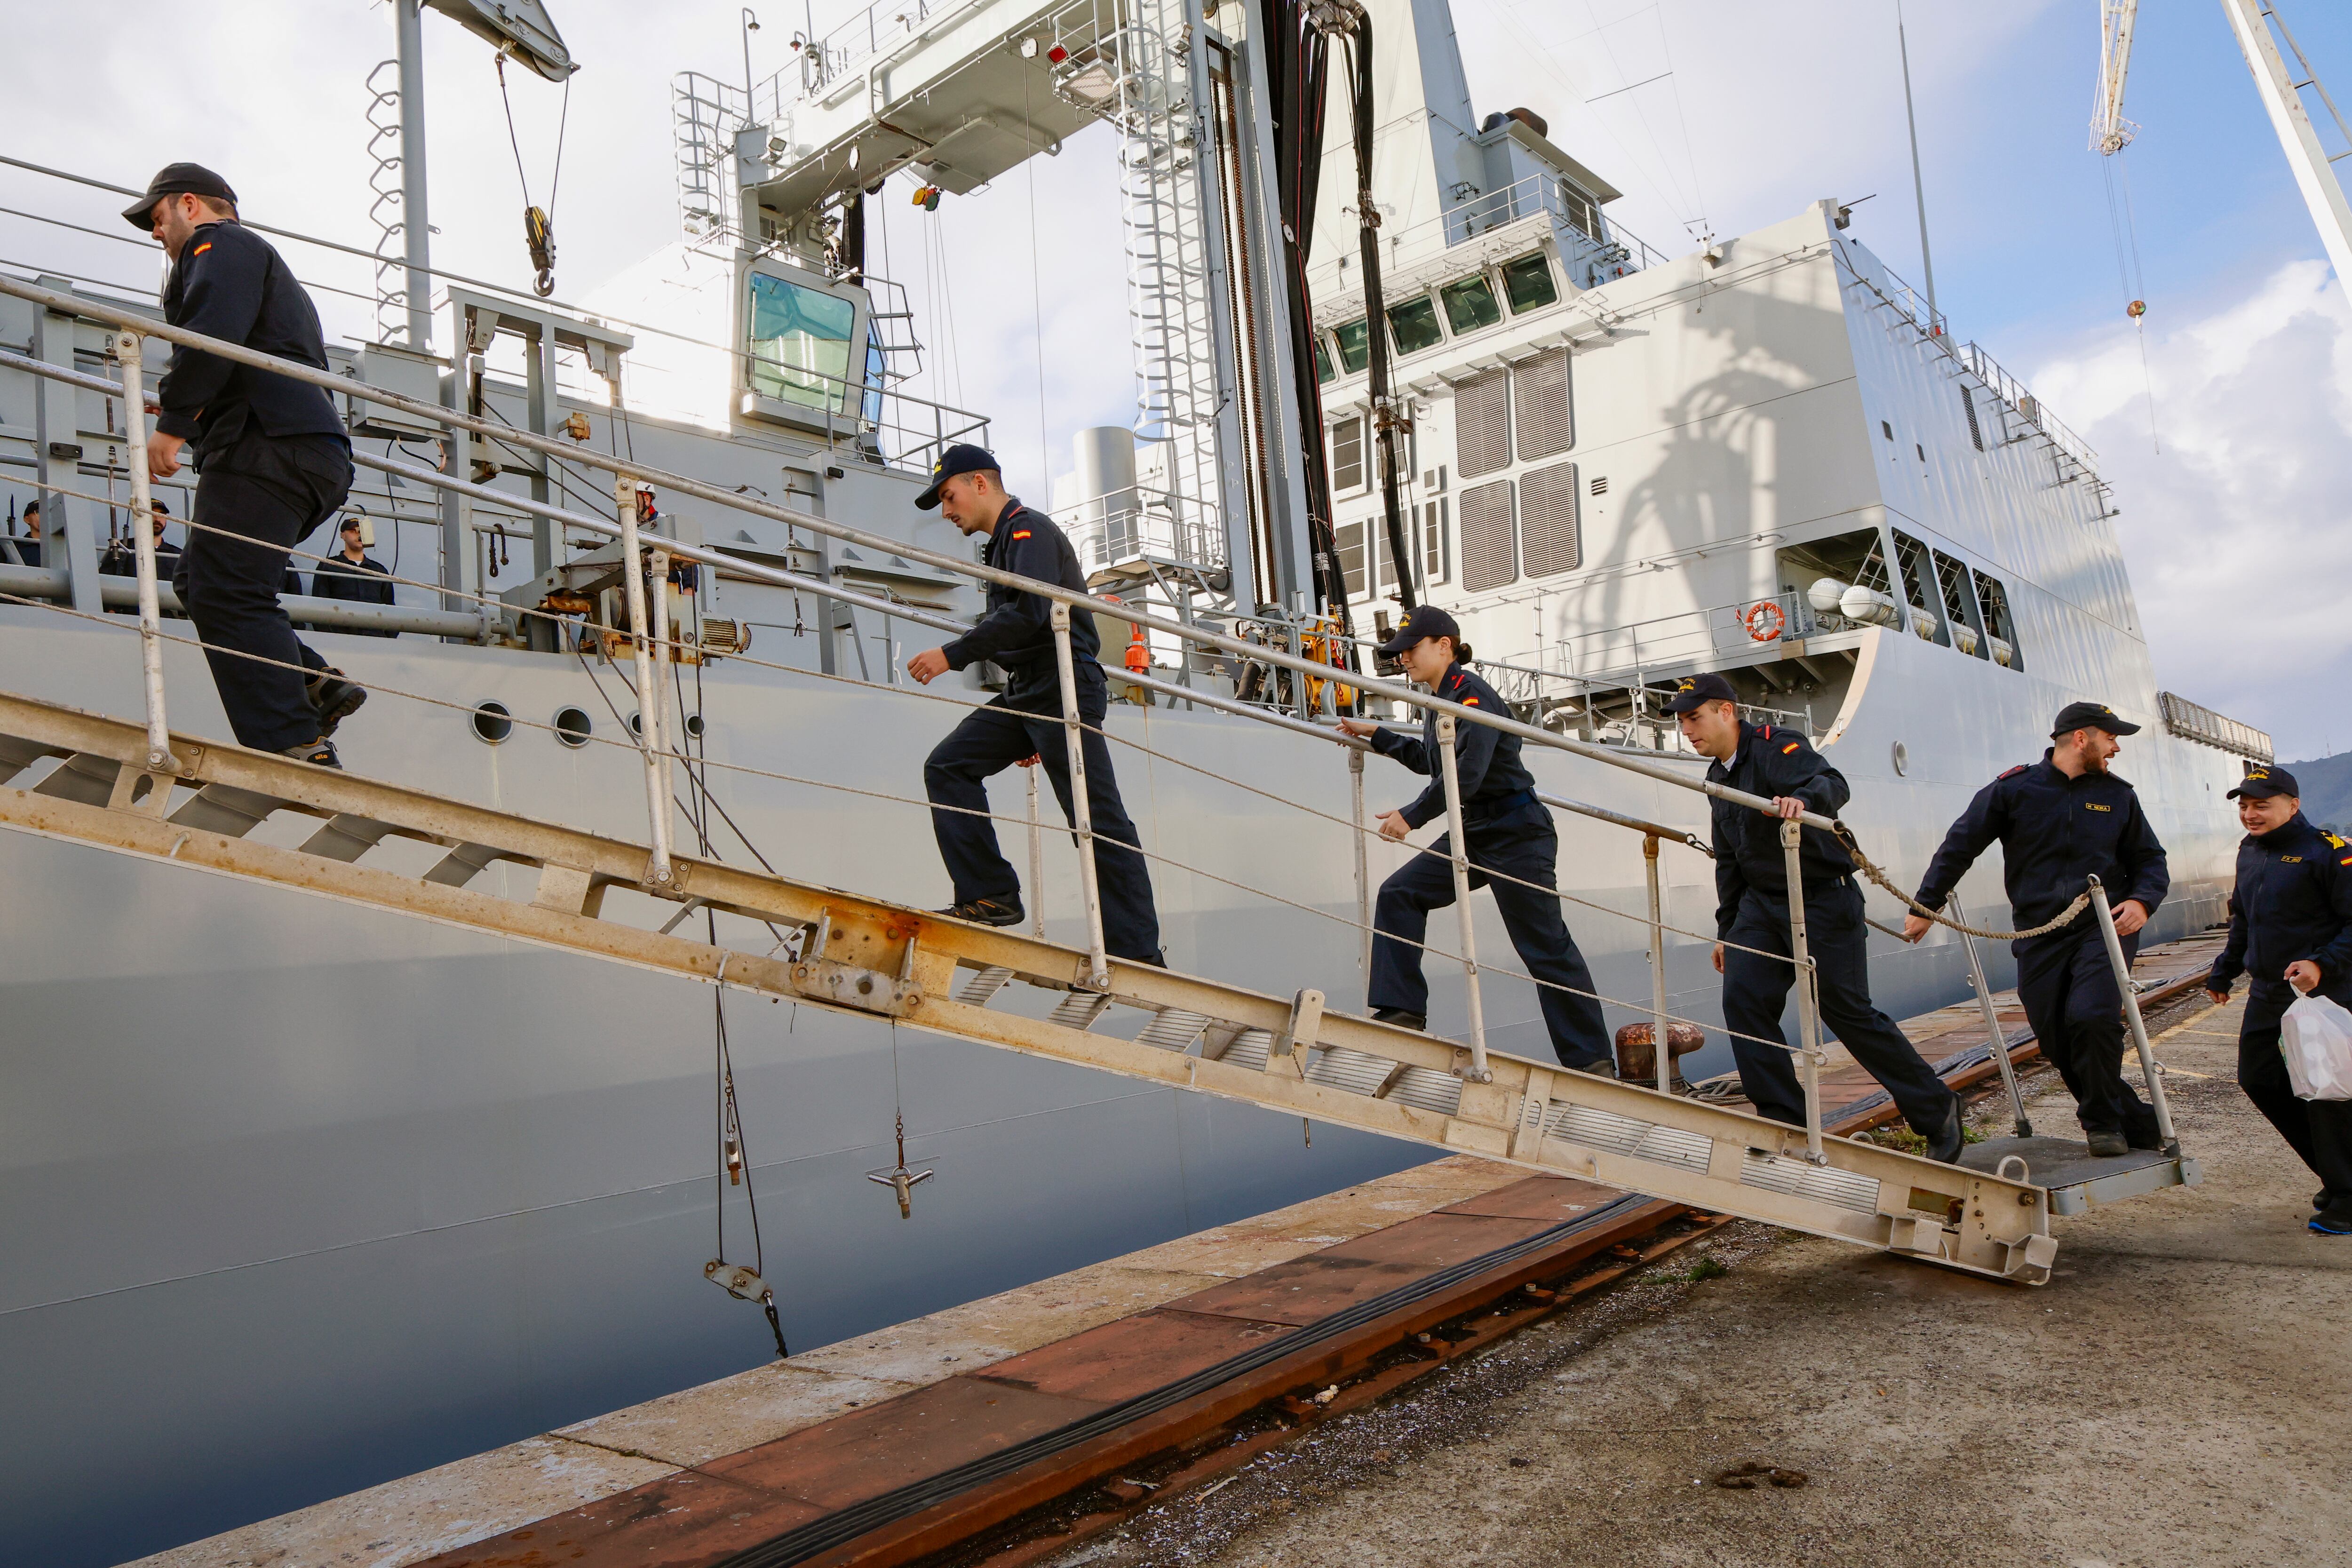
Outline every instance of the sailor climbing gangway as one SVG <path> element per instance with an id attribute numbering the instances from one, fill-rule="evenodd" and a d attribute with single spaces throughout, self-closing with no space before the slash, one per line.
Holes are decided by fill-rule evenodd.
<path id="1" fill-rule="evenodd" d="M 2008 1280 L 2044 1282 L 2054 1257 L 2050 1193 L 2023 1175 L 1964 1169 L 1822 1133 L 1818 1074 L 1823 1057 L 1801 915 L 1793 923 L 1806 1126 L 1793 1127 L 1661 1091 L 1672 1054 L 1659 1050 L 1660 1089 L 1491 1053 L 1476 1023 L 1463 1045 L 1339 1013 L 1311 985 L 1285 999 L 1108 956 L 1092 907 L 1086 951 L 675 852 L 670 841 L 672 741 L 664 595 L 646 605 L 634 487 L 642 481 L 871 544 L 873 536 L 607 455 L 586 455 L 615 476 L 618 522 L 535 507 L 620 541 L 638 689 L 657 694 L 638 741 L 648 804 L 648 841 L 632 843 L 171 731 L 166 724 L 153 556 L 144 530 L 137 537 L 146 714 L 142 724 L 0 693 L 0 786 L 58 759 L 26 788 L 0 788 L 0 825 L 930 1030 L 1421 1143 L 1601 1182 Z M 122 313 L 113 340 L 129 434 L 134 515 L 144 514 L 148 484 L 141 440 L 142 333 L 350 391 L 343 379 Z M 1329 667 L 891 541 L 898 554 L 1087 607 L 1152 630 L 1327 679 Z M 1390 688 L 1397 700 L 1438 711 L 1443 728 L 1478 722 L 1762 811 L 1769 803 L 1479 710 Z M 672 933 L 702 908 L 754 921 L 782 939 L 756 952 Z M 805 591 L 856 601 L 854 592 L 663 539 L 650 553 L 658 581 L 666 552 L 755 572 Z M 1654 847 L 1670 831 L 1591 809 L 1645 834 L 1651 876 L 1654 1026 L 1666 1033 Z M 605 892 L 619 886 L 679 905 L 659 931 L 606 916 Z M 385 841 L 423 841 L 445 851 L 421 876 L 366 862 Z M 472 887 L 482 868 L 500 861 L 539 872 L 528 902 Z M 456 427 L 495 433 L 465 415 L 368 386 L 367 396 Z M 1050 1016 L 1036 1019 L 991 1004 L 1015 983 L 1057 994 Z M 105 320 L 106 309 L 1 277 L 0 291 Z M 252 831 L 280 816 L 319 824 L 299 847 L 284 848 Z M 1097 1027 L 1117 1009 L 1148 1016 L 1131 1039 Z M 1812 816 L 1780 825 L 1794 886 L 1799 823 L 1839 830 Z M 373 460 L 431 484 L 478 489 L 424 468 Z M 1460 845 L 1460 798 L 1448 779 L 1447 814 Z M 1461 961 L 1475 997 L 1477 969 L 1465 932 Z M 1069 747 L 1080 744 L 1077 713 L 1064 712 Z M 81 373 L 41 365 L 34 373 L 96 382 Z M 536 437 L 499 426 L 502 438 L 534 446 Z"/>

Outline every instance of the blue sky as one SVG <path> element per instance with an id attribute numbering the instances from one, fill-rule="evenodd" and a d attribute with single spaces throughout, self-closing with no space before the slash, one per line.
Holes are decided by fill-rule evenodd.
<path id="1" fill-rule="evenodd" d="M 2327 696 L 2352 690 L 2352 662 L 2332 585 L 2350 578 L 2352 322 L 2217 4 L 2151 4 L 2140 26 L 2126 112 L 2145 129 L 2126 157 L 2147 301 L 2147 372 L 2125 318 L 2101 163 L 2085 146 L 2099 26 L 2095 0 L 1915 0 L 1907 11 L 1939 300 L 1958 336 L 1979 340 L 2101 450 L 2162 683 L 2274 733 L 2284 759 L 2352 746 L 2352 711 L 2339 721 Z M 1523 102 L 1550 119 L 1553 139 L 1628 193 L 1612 212 L 1654 246 L 1680 249 L 1689 220 L 1730 235 L 1786 216 L 1817 196 L 1877 195 L 1857 214 L 1862 238 L 1916 283 L 1921 279 L 1891 0 L 1455 0 L 1456 27 L 1479 112 Z M 167 0 L 114 0 L 114 26 L 100 32 L 68 9 L 14 1 L 11 26 L 28 58 L 80 58 L 79 73 L 22 72 L 0 114 L 11 153 L 132 184 L 169 157 L 197 157 L 228 172 L 256 217 L 368 242 L 363 78 L 392 48 L 383 0 L 214 0 L 202 30 Z M 1066 467 L 1070 430 L 1126 418 L 1130 393 L 1108 137 L 1075 137 L 1064 153 L 927 217 L 887 196 L 891 261 L 928 320 L 937 388 L 996 415 L 999 447 L 1031 470 Z M 677 2 L 649 29 L 638 0 L 557 0 L 552 8 L 579 59 L 557 217 L 559 298 L 577 299 L 676 235 L 668 127 L 670 76 L 683 68 L 740 76 L 738 5 Z M 517 174 L 487 48 L 440 17 L 426 17 L 437 260 L 461 270 L 522 282 Z M 152 253 L 0 217 L 0 258 L 152 282 Z M 90 85 L 152 76 L 142 39 L 168 31 L 181 42 L 189 88 L 152 92 L 137 124 L 91 110 Z M 2326 0 L 2286 0 L 2286 15 L 2322 73 L 2352 96 L 2352 9 Z M 560 89 L 509 71 L 522 158 L 541 201 L 552 160 Z M 0 201 L 113 229 L 116 201 L 0 170 Z M 783 65 L 798 6 L 772 5 L 752 50 L 761 74 Z M 297 254 L 307 276 L 364 291 L 364 264 Z M 331 331 L 365 334 L 363 307 L 323 295 Z M 2153 378 L 2163 451 L 2151 449 L 2146 388 Z M 1665 72 L 1664 79 L 1588 105 L 1583 100 Z"/>

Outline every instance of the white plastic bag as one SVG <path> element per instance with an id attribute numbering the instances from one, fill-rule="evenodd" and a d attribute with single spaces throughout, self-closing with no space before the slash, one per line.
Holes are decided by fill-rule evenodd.
<path id="1" fill-rule="evenodd" d="M 2291 1005 L 2282 1019 L 2281 1045 L 2294 1095 L 2304 1100 L 2352 1100 L 2352 1013 L 2331 999 L 2306 994 Z"/>

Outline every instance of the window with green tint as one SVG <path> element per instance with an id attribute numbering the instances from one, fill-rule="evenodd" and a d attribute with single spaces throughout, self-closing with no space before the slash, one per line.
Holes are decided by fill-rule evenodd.
<path id="1" fill-rule="evenodd" d="M 1318 383 L 1327 384 L 1336 379 L 1336 371 L 1328 349 L 1319 334 L 1314 340 L 1314 360 Z"/>
<path id="2" fill-rule="evenodd" d="M 816 408 L 848 406 L 852 336 L 856 308 L 849 300 L 767 273 L 751 275 L 749 351 L 751 390 L 760 396 Z"/>
<path id="3" fill-rule="evenodd" d="M 1481 273 L 1444 287 L 1441 291 L 1448 323 L 1456 336 L 1496 324 L 1501 318 L 1501 308 L 1489 278 Z"/>
<path id="4" fill-rule="evenodd" d="M 1355 374 L 1365 369 L 1369 362 L 1369 335 L 1365 320 L 1360 319 L 1334 329 L 1334 336 L 1341 366 L 1346 374 Z"/>
<path id="5" fill-rule="evenodd" d="M 1508 300 L 1514 313 L 1521 313 L 1555 302 L 1559 296 L 1546 255 L 1539 251 L 1505 264 L 1501 270 Z"/>
<path id="6" fill-rule="evenodd" d="M 1439 323 L 1435 303 L 1427 294 L 1422 294 L 1391 308 L 1387 311 L 1393 339 L 1400 355 L 1410 355 L 1442 343 L 1444 334 Z"/>

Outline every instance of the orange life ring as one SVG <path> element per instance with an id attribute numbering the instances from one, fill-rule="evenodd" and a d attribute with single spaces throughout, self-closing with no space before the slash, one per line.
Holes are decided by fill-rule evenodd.
<path id="1" fill-rule="evenodd" d="M 1786 616 L 1780 605 L 1773 601 L 1760 601 L 1750 606 L 1743 618 L 1750 638 L 1760 643 L 1778 639 L 1785 629 Z"/>

